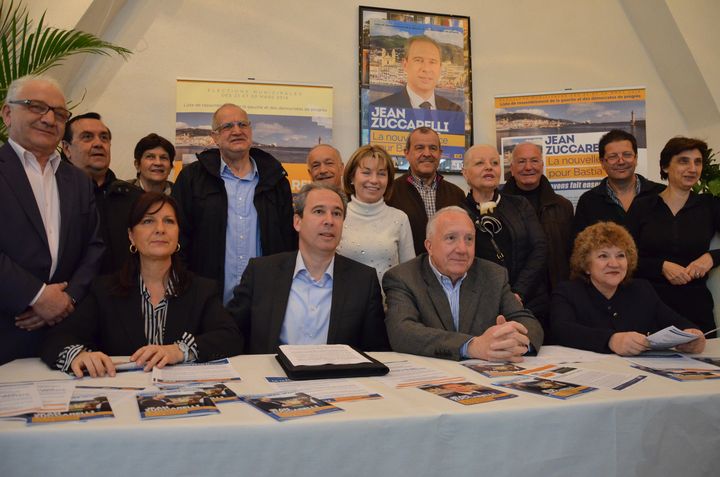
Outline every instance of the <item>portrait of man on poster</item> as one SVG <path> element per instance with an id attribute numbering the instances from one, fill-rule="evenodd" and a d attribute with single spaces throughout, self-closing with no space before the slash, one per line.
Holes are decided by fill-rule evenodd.
<path id="1" fill-rule="evenodd" d="M 382 107 L 391 107 L 462 112 L 461 106 L 446 98 L 436 93 L 435 89 L 442 75 L 442 48 L 435 40 L 425 35 L 417 35 L 409 38 L 406 43 L 405 50 L 405 57 L 402 61 L 402 67 L 406 76 L 406 85 L 399 91 L 374 102 L 371 106 Z"/>

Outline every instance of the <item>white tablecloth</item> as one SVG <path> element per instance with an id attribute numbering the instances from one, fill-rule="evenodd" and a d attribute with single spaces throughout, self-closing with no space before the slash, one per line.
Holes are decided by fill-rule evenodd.
<path id="1" fill-rule="evenodd" d="M 566 401 L 517 392 L 518 398 L 466 407 L 417 389 L 393 389 L 370 377 L 358 380 L 366 387 L 383 395 L 384 399 L 339 404 L 346 411 L 279 423 L 244 403 L 222 404 L 220 415 L 141 422 L 134 398 L 125 400 L 115 408 L 116 418 L 85 422 L 29 426 L 17 421 L 0 421 L 0 476 L 184 476 L 209 475 L 268 476 L 455 476 L 480 475 L 507 476 L 633 476 L 668 475 L 699 476 L 720 475 L 720 381 L 678 382 L 653 375 L 624 391 L 601 390 Z M 230 360 L 244 379 L 228 385 L 240 395 L 272 391 L 263 377 L 284 375 L 276 361 L 270 355 L 240 356 Z M 56 378 L 63 375 L 34 359 L 16 361 L 0 367 L 0 382 Z M 454 362 L 392 353 L 372 353 L 382 361 L 411 360 L 486 385 L 492 381 Z M 149 374 L 127 372 L 118 377 L 91 380 L 95 385 L 148 385 Z M 612 356 L 584 366 L 610 371 L 633 373 L 622 358 Z M 705 355 L 720 356 L 720 340 L 711 340 Z"/>

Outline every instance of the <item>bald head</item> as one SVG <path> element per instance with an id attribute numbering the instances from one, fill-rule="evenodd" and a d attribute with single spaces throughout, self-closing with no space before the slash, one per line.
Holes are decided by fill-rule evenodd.
<path id="1" fill-rule="evenodd" d="M 313 182 L 317 182 L 341 187 L 342 173 L 344 168 L 339 151 L 334 147 L 327 144 L 321 144 L 312 148 L 308 154 L 307 159 L 307 168 Z"/>
<path id="2" fill-rule="evenodd" d="M 253 143 L 253 136 L 250 121 L 247 112 L 235 104 L 227 103 L 217 109 L 213 116 L 212 123 L 213 130 L 211 136 L 221 153 L 222 158 L 227 162 L 234 163 L 238 161 L 248 163 L 250 155 L 249 152 Z"/>

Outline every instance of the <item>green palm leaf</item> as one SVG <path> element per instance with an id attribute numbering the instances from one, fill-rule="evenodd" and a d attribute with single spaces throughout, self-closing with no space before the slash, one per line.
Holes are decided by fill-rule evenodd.
<path id="1" fill-rule="evenodd" d="M 13 80 L 28 74 L 41 74 L 52 68 L 61 64 L 71 56 L 85 53 L 109 56 L 113 53 L 127 59 L 132 52 L 127 49 L 102 40 L 94 35 L 81 31 L 59 29 L 45 25 L 45 14 L 42 15 L 36 26 L 28 16 L 27 9 L 23 2 L 0 0 L 0 101 L 4 102 L 8 87 Z M 0 141 L 6 141 L 6 132 L 4 125 L 0 129 Z"/>

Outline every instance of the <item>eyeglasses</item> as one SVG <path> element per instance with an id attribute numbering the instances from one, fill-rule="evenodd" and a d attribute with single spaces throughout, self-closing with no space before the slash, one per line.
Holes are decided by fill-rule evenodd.
<path id="1" fill-rule="evenodd" d="M 9 104 L 23 105 L 32 112 L 39 115 L 45 115 L 48 111 L 52 110 L 57 121 L 61 123 L 65 123 L 72 117 L 72 112 L 63 107 L 52 107 L 44 102 L 37 100 L 23 99 L 25 100 L 18 100 L 8 101 Z"/>
<path id="2" fill-rule="evenodd" d="M 251 121 L 233 121 L 229 122 L 223 123 L 217 127 L 213 130 L 220 133 L 224 132 L 228 132 L 232 130 L 236 126 L 243 130 L 249 129 L 251 125 Z"/>
<path id="3" fill-rule="evenodd" d="M 628 151 L 624 152 L 620 154 L 616 153 L 609 154 L 604 157 L 605 160 L 611 163 L 617 162 L 621 157 L 625 160 L 630 160 L 634 158 L 636 153 Z"/>

